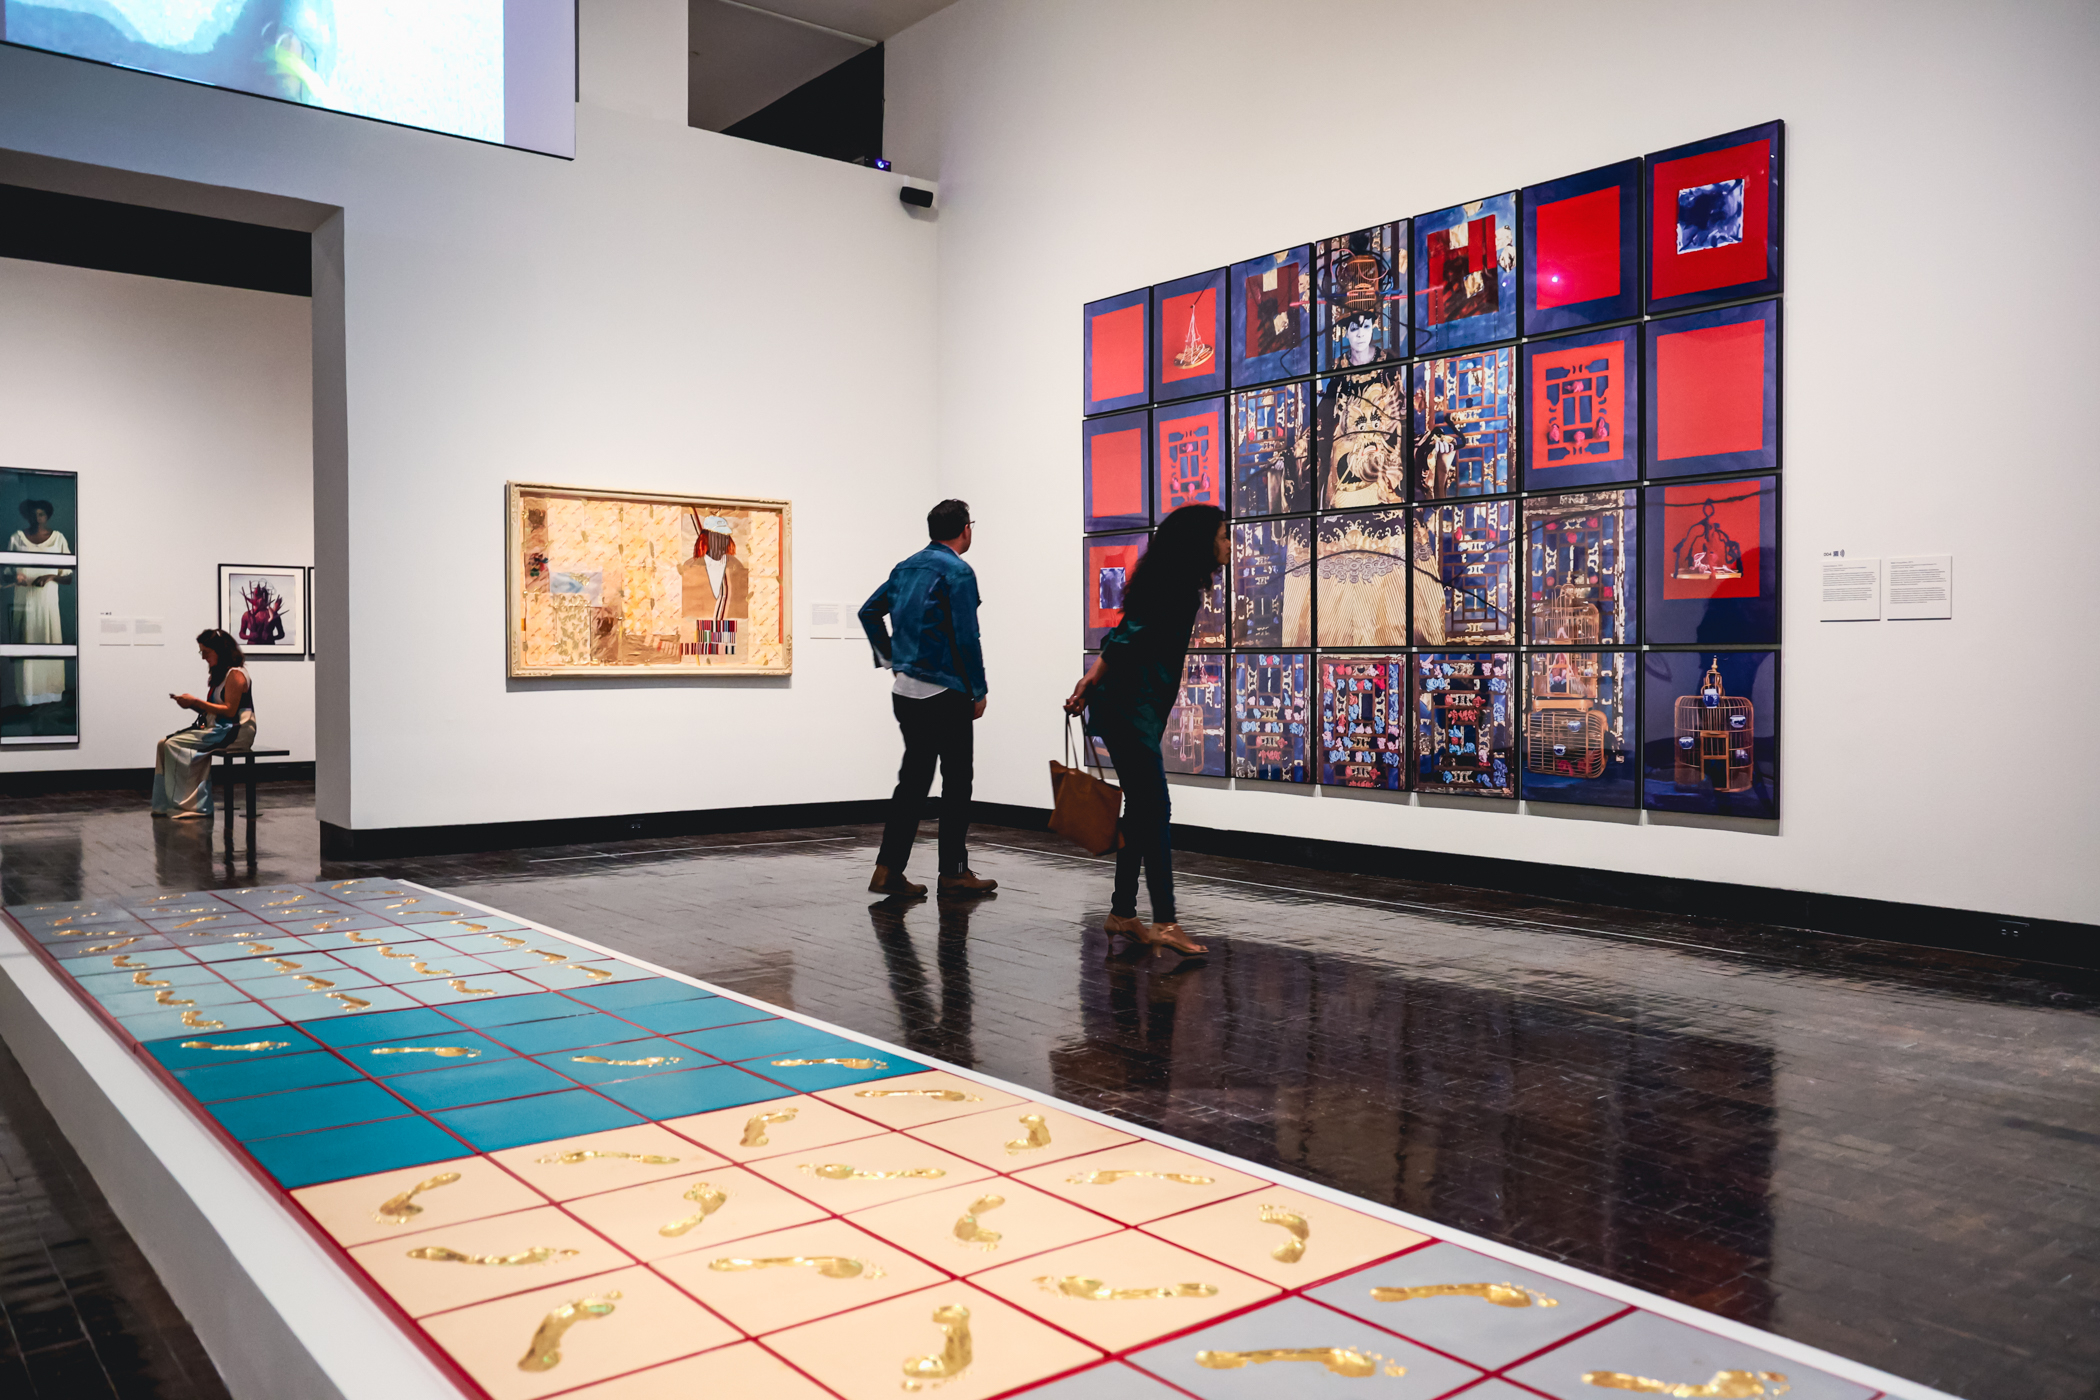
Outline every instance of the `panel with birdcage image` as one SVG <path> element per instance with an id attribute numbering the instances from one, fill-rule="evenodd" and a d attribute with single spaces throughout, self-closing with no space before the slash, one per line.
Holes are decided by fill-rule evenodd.
<path id="1" fill-rule="evenodd" d="M 1764 818 L 1777 817 L 1777 651 L 1652 651 L 1644 654 L 1644 805 L 1649 809 Z"/>
<path id="2" fill-rule="evenodd" d="M 1522 794 L 1527 800 L 1618 807 L 1634 807 L 1638 795 L 1635 734 L 1638 654 L 1630 651 L 1555 651 L 1535 651 L 1526 656 L 1521 746 Z"/>
<path id="3" fill-rule="evenodd" d="M 1612 647 L 1637 642 L 1635 596 L 1638 526 L 1637 492 L 1629 489 L 1567 493 L 1526 498 L 1522 504 L 1526 564 L 1527 642 L 1533 646 Z"/>

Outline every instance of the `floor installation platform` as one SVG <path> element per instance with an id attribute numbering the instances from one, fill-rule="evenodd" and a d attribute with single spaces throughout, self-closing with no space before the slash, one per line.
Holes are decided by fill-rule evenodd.
<path id="1" fill-rule="evenodd" d="M 1069 1400 L 1263 1396 L 1518 1397 L 1927 1397 L 1937 1392 L 1569 1268 L 820 1024 L 417 884 L 373 878 L 114 901 L 11 905 L 0 1023 L 98 1178 L 241 1395 L 576 1397 L 876 1397 L 935 1390 L 956 1400 L 1021 1394 Z"/>

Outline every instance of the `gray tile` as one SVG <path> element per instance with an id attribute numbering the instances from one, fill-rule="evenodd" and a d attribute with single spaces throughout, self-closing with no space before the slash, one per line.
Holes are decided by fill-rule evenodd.
<path id="1" fill-rule="evenodd" d="M 1130 1355 L 1131 1362 L 1207 1400 L 1290 1400 L 1375 1396 L 1385 1400 L 1425 1400 L 1447 1394 L 1481 1373 L 1368 1324 L 1300 1298 L 1288 1298 Z M 1211 1368 L 1198 1362 L 1199 1353 L 1240 1353 L 1326 1348 L 1350 1348 L 1376 1361 L 1376 1372 L 1371 1377 L 1336 1374 L 1318 1360 L 1250 1361 L 1236 1369 Z M 1402 1375 L 1389 1374 L 1393 1367 L 1405 1368 Z"/>
<path id="2" fill-rule="evenodd" d="M 1613 1389 L 1643 1389 L 1664 1394 L 1652 1387 L 1587 1383 L 1584 1376 L 1602 1373 L 1639 1377 L 1666 1385 L 1703 1386 L 1717 1382 L 1724 1371 L 1749 1372 L 1760 1390 L 1737 1389 L 1728 1393 L 1750 1396 L 1786 1394 L 1790 1400 L 1866 1400 L 1876 1391 L 1777 1356 L 1773 1353 L 1650 1313 L 1633 1313 L 1508 1372 L 1509 1377 L 1561 1400 L 1592 1400 Z"/>

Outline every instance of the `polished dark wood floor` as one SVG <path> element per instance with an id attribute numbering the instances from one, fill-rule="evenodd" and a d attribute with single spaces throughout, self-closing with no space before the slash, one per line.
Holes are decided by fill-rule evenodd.
<path id="1" fill-rule="evenodd" d="M 1100 932 L 1108 870 L 1039 834 L 980 828 L 973 863 L 1003 887 L 978 901 L 880 901 L 864 892 L 876 831 L 838 828 L 322 866 L 308 789 L 269 788 L 257 860 L 227 859 L 204 823 L 151 822 L 141 799 L 116 793 L 13 801 L 0 816 L 0 892 L 11 903 L 385 872 L 447 888 L 685 972 L 1811 1343 L 1974 1400 L 2068 1400 L 2100 1393 L 2100 974 L 1734 923 L 1723 909 L 1699 921 L 1192 856 L 1185 858 L 1184 918 L 1215 950 L 1198 962 L 1113 948 Z M 16 1328 L 6 1367 L 112 1331 L 107 1281 L 129 1243 L 107 1231 L 73 1231 L 81 1322 L 70 1332 L 48 1326 L 56 1265 L 17 1266 L 46 1235 L 11 1203 L 0 1223 L 0 1304 Z M 120 1324 L 131 1350 L 98 1349 L 113 1395 L 218 1395 L 191 1370 L 137 1359 L 174 1354 L 149 1307 Z M 48 1142 L 45 1155 L 5 1156 L 22 1196 L 47 1169 L 93 1191 Z M 51 1133 L 19 1091 L 0 1100 L 18 1137 Z M 42 1381 L 29 1395 L 89 1396 L 99 1390 Z"/>

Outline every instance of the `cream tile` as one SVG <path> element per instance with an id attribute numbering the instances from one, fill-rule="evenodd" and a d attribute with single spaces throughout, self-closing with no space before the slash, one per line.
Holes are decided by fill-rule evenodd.
<path id="1" fill-rule="evenodd" d="M 695 1251 L 656 1261 L 652 1267 L 749 1334 L 759 1335 L 942 1282 L 947 1275 L 891 1244 L 836 1218 L 796 1228 L 743 1239 L 730 1246 Z M 792 1258 L 858 1261 L 862 1267 L 850 1277 L 836 1277 L 810 1265 L 774 1265 L 762 1268 L 714 1267 L 718 1263 Z"/>
<path id="2" fill-rule="evenodd" d="M 722 1158 L 653 1123 L 633 1126 L 507 1149 L 491 1154 L 492 1159 L 552 1199 L 560 1201 L 658 1180 L 685 1176 L 695 1171 L 720 1165 Z M 601 1154 L 583 1158 L 584 1153 Z"/>
<path id="3" fill-rule="evenodd" d="M 1025 1102 L 912 1128 L 912 1135 L 999 1171 L 1016 1171 L 1029 1166 L 1104 1149 L 1137 1140 L 1133 1134 L 1106 1127 L 1046 1104 Z"/>
<path id="4" fill-rule="evenodd" d="M 954 1334 L 967 1329 L 972 1359 L 967 1367 L 939 1382 L 939 1400 L 981 1400 L 1095 1361 L 1100 1353 L 999 1300 L 962 1282 L 937 1286 L 768 1336 L 766 1345 L 849 1400 L 896 1400 L 908 1379 L 931 1380 L 921 1371 L 906 1369 L 913 1363 L 941 1358 Z"/>
<path id="5" fill-rule="evenodd" d="M 752 1163 L 750 1169 L 840 1214 L 958 1184 L 981 1180 L 993 1175 L 988 1169 L 903 1134 L 892 1133 Z"/>
<path id="6" fill-rule="evenodd" d="M 1018 1179 L 1128 1224 L 1138 1224 L 1238 1195 L 1265 1185 L 1263 1180 L 1161 1145 L 1142 1141 L 1133 1144 L 1014 1173 Z"/>
<path id="7" fill-rule="evenodd" d="M 740 1339 L 733 1329 L 644 1268 L 630 1268 L 425 1318 L 420 1325 L 496 1400 L 526 1400 L 602 1380 Z M 552 1349 L 535 1347 L 543 1333 L 561 1328 L 557 1310 L 587 1304 L 595 1315 L 584 1314 L 559 1331 Z M 530 1369 L 520 1363 L 551 1354 L 558 1358 L 550 1368 Z"/>
<path id="8" fill-rule="evenodd" d="M 974 1276 L 970 1282 L 1097 1346 L 1114 1352 L 1166 1335 L 1278 1294 L 1277 1287 L 1131 1229 L 1008 1264 Z M 1103 1292 L 1126 1294 L 1170 1291 L 1174 1296 L 1097 1296 Z"/>
<path id="9" fill-rule="evenodd" d="M 968 1114 L 1029 1102 L 1019 1096 L 970 1081 L 945 1071 L 931 1071 L 821 1091 L 814 1096 L 893 1128 L 904 1129 Z"/>
<path id="10" fill-rule="evenodd" d="M 483 1157 L 474 1156 L 296 1189 L 291 1194 L 325 1231 L 344 1246 L 404 1236 L 431 1228 L 545 1205 L 545 1199 Z M 380 1217 L 378 1207 L 407 1192 L 415 1192 L 407 1204 L 413 1212 L 396 1211 L 396 1217 Z"/>
<path id="11" fill-rule="evenodd" d="M 455 1224 L 352 1248 L 350 1255 L 411 1316 L 421 1316 L 624 1266 L 632 1260 L 552 1205 Z M 550 1254 L 536 1263 L 486 1264 L 416 1256 L 420 1250 L 440 1250 L 480 1258 L 505 1258 L 543 1249 Z"/>
<path id="12" fill-rule="evenodd" d="M 1008 1178 L 969 1183 L 859 1211 L 849 1217 L 854 1223 L 954 1273 L 967 1274 L 1062 1246 L 1117 1231 L 1118 1223 Z"/>
<path id="13" fill-rule="evenodd" d="M 1150 1232 L 1288 1288 L 1317 1281 L 1409 1248 L 1429 1238 L 1421 1233 L 1291 1189 L 1272 1187 L 1256 1193 L 1157 1221 L 1147 1227 Z M 1302 1248 L 1295 1229 L 1285 1222 L 1292 1216 L 1306 1229 Z"/>
<path id="14" fill-rule="evenodd" d="M 809 1094 L 798 1094 L 774 1100 L 667 1120 L 663 1125 L 733 1161 L 751 1161 L 798 1152 L 805 1152 L 886 1131 L 885 1127 Z"/>
<path id="15" fill-rule="evenodd" d="M 574 1400 L 693 1400 L 697 1397 L 762 1397 L 766 1400 L 830 1400 L 829 1393 L 756 1344 L 745 1341 L 573 1392 Z"/>
<path id="16" fill-rule="evenodd" d="M 727 1166 L 570 1201 L 567 1208 L 639 1259 L 651 1260 L 696 1250 L 711 1249 L 729 1241 L 788 1228 L 825 1217 L 825 1210 L 742 1168 Z M 700 1214 L 714 1192 L 725 1199 L 696 1224 L 668 1235 L 663 1232 Z"/>

